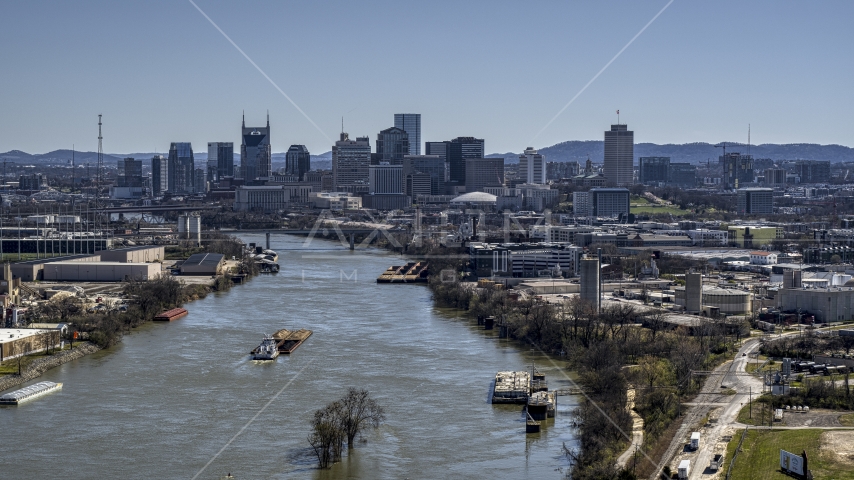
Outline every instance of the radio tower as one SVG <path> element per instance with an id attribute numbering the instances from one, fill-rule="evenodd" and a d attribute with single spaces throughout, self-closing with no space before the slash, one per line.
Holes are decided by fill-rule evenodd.
<path id="1" fill-rule="evenodd" d="M 98 129 L 99 127 L 97 162 L 97 170 L 96 174 L 97 178 L 96 183 L 96 207 L 98 204 L 100 195 L 101 181 L 101 173 L 103 166 L 102 136 L 101 128 L 102 124 L 101 119 L 102 115 L 99 113 Z"/>

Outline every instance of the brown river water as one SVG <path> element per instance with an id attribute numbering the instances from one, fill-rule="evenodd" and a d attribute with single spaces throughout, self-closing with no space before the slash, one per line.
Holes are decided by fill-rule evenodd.
<path id="1" fill-rule="evenodd" d="M 426 286 L 375 284 L 376 277 L 390 266 L 405 262 L 399 255 L 372 248 L 349 251 L 337 242 L 314 240 L 307 246 L 303 237 L 273 235 L 271 247 L 280 253 L 281 273 L 256 277 L 245 284 L 186 305 L 190 315 L 168 324 L 148 324 L 127 335 L 118 346 L 55 368 L 38 379 L 65 383 L 62 390 L 17 407 L 0 407 L 0 478 L 150 478 L 219 479 L 230 473 L 237 479 L 560 478 L 568 465 L 561 453 L 562 444 L 575 446 L 575 432 L 568 417 L 578 398 L 560 396 L 557 418 L 548 422 L 540 434 L 526 435 L 520 406 L 494 406 L 489 403 L 490 387 L 495 371 L 529 369 L 532 361 L 547 375 L 551 389 L 569 385 L 558 372 L 561 362 L 533 351 L 521 343 L 500 339 L 457 311 L 435 308 Z M 317 470 L 307 439 L 312 412 L 341 396 L 350 386 L 368 389 L 385 409 L 387 420 L 379 429 L 367 432 L 342 462 L 327 470 Z M 282 328 L 314 330 L 314 334 L 290 356 L 281 356 L 274 362 L 251 362 L 248 353 L 264 335 Z M 243 235 L 245 241 L 263 243 L 264 235 Z"/>

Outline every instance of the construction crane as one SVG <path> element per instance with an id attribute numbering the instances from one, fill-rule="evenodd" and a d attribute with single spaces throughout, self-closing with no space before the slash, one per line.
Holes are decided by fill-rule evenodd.
<path id="1" fill-rule="evenodd" d="M 727 143 L 723 142 L 717 145 L 714 145 L 715 148 L 722 148 L 723 150 L 723 155 L 725 158 L 726 154 Z"/>

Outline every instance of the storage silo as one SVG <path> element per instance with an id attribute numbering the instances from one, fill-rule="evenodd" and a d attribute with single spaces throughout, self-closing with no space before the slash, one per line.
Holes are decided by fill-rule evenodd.
<path id="1" fill-rule="evenodd" d="M 600 296 L 600 277 L 599 260 L 596 258 L 582 258 L 580 261 L 580 298 L 588 303 L 593 307 L 594 311 L 598 311 Z"/>
<path id="2" fill-rule="evenodd" d="M 686 304 L 686 311 L 690 313 L 700 313 L 702 309 L 702 274 L 700 273 L 690 272 L 686 274 Z"/>

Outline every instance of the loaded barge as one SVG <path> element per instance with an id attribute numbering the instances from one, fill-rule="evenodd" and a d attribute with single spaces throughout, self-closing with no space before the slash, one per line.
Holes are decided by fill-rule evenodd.
<path id="1" fill-rule="evenodd" d="M 427 283 L 429 275 L 429 265 L 425 262 L 410 262 L 402 266 L 392 266 L 377 278 L 377 283 Z"/>
<path id="2" fill-rule="evenodd" d="M 0 396 L 0 405 L 17 405 L 61 389 L 63 384 L 47 381 L 43 381 Z"/>
<path id="3" fill-rule="evenodd" d="M 282 329 L 273 334 L 270 338 L 275 342 L 276 349 L 279 354 L 290 354 L 295 350 L 307 339 L 314 333 L 310 330 L 302 329 L 295 331 L 290 331 L 286 329 Z M 250 352 L 253 356 L 257 355 L 264 344 L 260 345 L 262 346 L 257 347 Z"/>
<path id="4" fill-rule="evenodd" d="M 154 317 L 154 321 L 172 321 L 183 317 L 187 315 L 188 311 L 183 308 L 176 308 L 163 312 L 158 315 Z"/>

